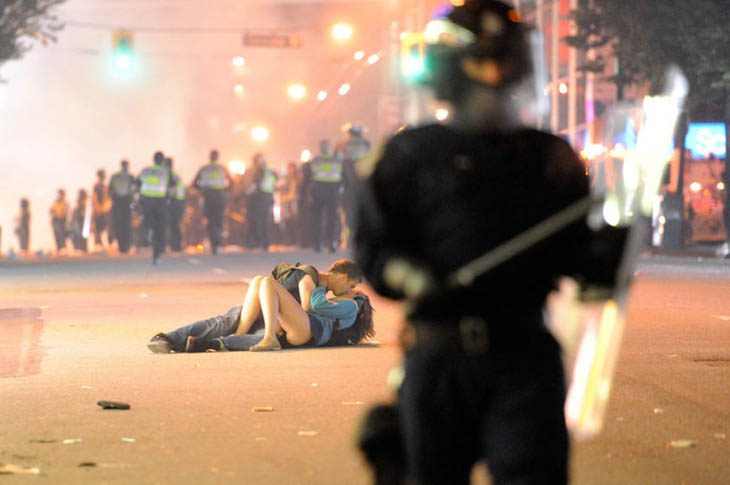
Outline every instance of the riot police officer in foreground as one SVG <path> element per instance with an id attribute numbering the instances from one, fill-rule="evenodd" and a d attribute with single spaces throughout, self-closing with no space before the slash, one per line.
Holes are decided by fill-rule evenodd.
<path id="1" fill-rule="evenodd" d="M 165 156 L 158 150 L 153 156 L 153 165 L 143 169 L 137 180 L 143 214 L 143 223 L 146 230 L 146 234 L 153 247 L 153 264 L 157 264 L 161 255 L 164 251 L 165 243 L 167 200 L 168 191 L 171 183 L 168 169 L 163 166 Z"/>
<path id="2" fill-rule="evenodd" d="M 217 254 L 218 247 L 222 244 L 222 233 L 225 213 L 228 197 L 228 191 L 234 182 L 226 168 L 218 163 L 218 150 L 211 150 L 209 157 L 210 162 L 200 169 L 194 180 L 193 185 L 202 192 L 204 203 L 204 211 L 207 222 L 207 231 L 212 253 Z"/>
<path id="3" fill-rule="evenodd" d="M 583 280 L 611 285 L 619 262 L 613 259 L 601 265 L 594 264 L 597 254 L 594 238 L 583 217 L 472 280 L 452 280 L 457 269 L 513 239 L 554 214 L 589 197 L 589 184 L 583 166 L 569 145 L 557 137 L 522 126 L 514 101 L 519 87 L 529 85 L 532 65 L 527 29 L 517 12 L 505 3 L 491 0 L 470 0 L 453 9 L 445 20 L 431 22 L 426 30 L 427 64 L 433 66 L 429 81 L 437 98 L 452 103 L 451 125 L 431 125 L 405 130 L 389 140 L 359 196 L 354 257 L 373 287 L 382 295 L 409 301 L 405 336 L 405 377 L 399 391 L 396 413 L 388 414 L 387 421 L 397 417 L 401 433 L 408 483 L 467 484 L 475 462 L 485 459 L 494 484 L 566 483 L 568 479 L 568 438 L 563 411 L 565 392 L 560 347 L 543 323 L 543 306 L 559 275 L 571 275 Z M 383 453 L 393 440 L 378 444 L 371 430 L 361 434 L 361 447 L 382 476 L 393 478 L 393 464 L 378 462 L 398 453 Z"/>
<path id="4" fill-rule="evenodd" d="M 312 185 L 311 189 L 312 197 L 312 220 L 314 235 L 314 248 L 317 252 L 321 251 L 321 245 L 323 240 L 327 250 L 332 254 L 335 250 L 335 241 L 339 239 L 335 232 L 338 226 L 335 221 L 338 216 L 339 192 L 342 186 L 343 172 L 342 161 L 331 153 L 331 145 L 329 140 L 321 140 L 320 145 L 320 153 L 312 161 L 310 166 Z"/>
<path id="5" fill-rule="evenodd" d="M 112 175 L 109 186 L 109 191 L 112 202 L 112 225 L 113 233 L 117 241 L 119 252 L 126 253 L 129 251 L 131 239 L 131 209 L 135 179 L 129 172 L 129 162 L 123 159 L 120 163 L 121 170 Z"/>

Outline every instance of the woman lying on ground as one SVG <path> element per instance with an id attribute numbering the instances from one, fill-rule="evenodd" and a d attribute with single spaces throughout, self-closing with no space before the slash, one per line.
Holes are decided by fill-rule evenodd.
<path id="1" fill-rule="evenodd" d="M 175 341 L 178 335 L 188 335 L 184 352 L 196 352 L 215 350 L 250 350 L 254 351 L 273 350 L 291 347 L 311 347 L 327 345 L 353 345 L 374 335 L 371 304 L 365 294 L 351 291 L 330 300 L 326 299 L 327 286 L 319 286 L 312 292 L 310 301 L 311 311 L 307 312 L 283 286 L 270 276 L 256 276 L 251 282 L 247 290 L 239 320 L 231 310 L 225 315 L 194 323 L 163 335 L 167 339 Z"/>

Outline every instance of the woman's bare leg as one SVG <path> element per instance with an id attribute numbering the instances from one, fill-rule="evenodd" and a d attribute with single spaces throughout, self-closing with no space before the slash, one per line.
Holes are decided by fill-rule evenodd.
<path id="1" fill-rule="evenodd" d="M 265 324 L 265 332 L 264 337 L 258 344 L 250 349 L 254 351 L 263 350 L 276 350 L 281 348 L 277 336 L 280 326 L 287 332 L 287 339 L 293 346 L 302 345 L 311 339 L 311 332 L 309 324 L 309 318 L 307 314 L 289 292 L 273 278 L 267 277 L 259 285 L 259 297 Z"/>
<path id="2" fill-rule="evenodd" d="M 242 335 L 247 333 L 261 312 L 261 308 L 259 295 L 261 283 L 264 281 L 265 277 L 261 276 L 256 276 L 250 282 L 244 298 L 239 324 L 234 334 L 235 335 Z"/>

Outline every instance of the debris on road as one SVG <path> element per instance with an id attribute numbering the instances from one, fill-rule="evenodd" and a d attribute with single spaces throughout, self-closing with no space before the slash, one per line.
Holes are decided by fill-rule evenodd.
<path id="1" fill-rule="evenodd" d="M 664 409 L 662 408 L 654 408 L 653 411 L 654 414 L 662 414 L 664 413 Z"/>
<path id="2" fill-rule="evenodd" d="M 36 475 L 40 474 L 39 468 L 35 467 L 31 468 L 27 468 L 22 466 L 11 464 L 6 464 L 0 463 L 0 475 L 5 474 L 28 475 Z"/>
<path id="3" fill-rule="evenodd" d="M 121 440 L 123 442 L 132 443 L 136 442 L 136 440 L 135 438 L 127 437 L 122 437 Z"/>
<path id="4" fill-rule="evenodd" d="M 87 462 L 83 462 L 79 463 L 78 467 L 89 467 L 89 468 L 93 467 L 97 467 L 97 463 L 96 462 L 86 461 Z"/>
<path id="5" fill-rule="evenodd" d="M 100 400 L 97 404 L 102 407 L 102 409 L 125 410 L 130 409 L 130 405 L 127 403 L 112 401 Z"/>
<path id="6" fill-rule="evenodd" d="M 343 401 L 340 403 L 344 406 L 357 406 L 362 405 L 365 403 L 361 401 Z"/>
<path id="7" fill-rule="evenodd" d="M 296 434 L 299 436 L 316 436 L 318 433 L 318 431 L 311 431 L 301 430 Z"/>
<path id="8" fill-rule="evenodd" d="M 82 438 L 75 438 L 73 439 L 64 439 L 61 443 L 65 445 L 70 444 L 74 444 L 82 442 Z"/>
<path id="9" fill-rule="evenodd" d="M 271 406 L 257 406 L 252 408 L 252 412 L 270 412 L 274 411 L 274 408 Z"/>
<path id="10" fill-rule="evenodd" d="M 318 387 L 318 384 L 316 383 L 312 383 L 311 386 L 314 387 Z"/>
<path id="11" fill-rule="evenodd" d="M 695 447 L 697 443 L 696 441 L 687 439 L 682 439 L 678 440 L 674 440 L 669 443 L 669 446 L 673 448 L 686 448 Z"/>
<path id="12" fill-rule="evenodd" d="M 715 433 L 713 436 L 713 438 L 718 440 L 722 440 L 726 439 L 726 434 L 724 433 Z"/>
<path id="13" fill-rule="evenodd" d="M 55 439 L 30 439 L 29 442 L 30 443 L 43 444 L 56 443 L 59 441 Z"/>

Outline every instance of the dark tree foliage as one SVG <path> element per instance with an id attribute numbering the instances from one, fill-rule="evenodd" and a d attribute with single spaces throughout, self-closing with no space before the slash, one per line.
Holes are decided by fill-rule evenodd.
<path id="1" fill-rule="evenodd" d="M 618 61 L 618 67 L 610 78 L 622 92 L 622 88 L 631 84 L 648 82 L 654 92 L 661 90 L 667 66 L 674 63 L 682 69 L 690 84 L 689 107 L 710 109 L 714 105 L 725 106 L 730 96 L 730 5 L 727 1 L 711 0 L 631 0 L 579 0 L 577 9 L 571 13 L 579 30 L 576 35 L 565 39 L 567 43 L 585 51 L 593 47 L 608 46 Z M 582 68 L 596 72 L 602 72 L 607 59 L 599 58 Z"/>
<path id="2" fill-rule="evenodd" d="M 62 3 L 66 0 L 0 0 L 0 67 L 7 61 L 20 58 L 29 50 L 35 41 L 45 45 L 56 40 L 55 34 L 63 27 L 52 13 L 52 8 Z"/>

